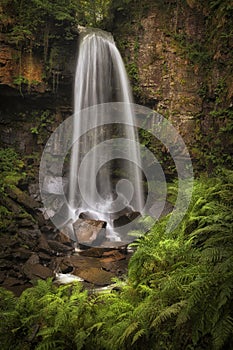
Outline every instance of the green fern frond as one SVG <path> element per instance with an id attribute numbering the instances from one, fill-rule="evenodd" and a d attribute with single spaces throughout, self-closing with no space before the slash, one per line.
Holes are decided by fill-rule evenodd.
<path id="1" fill-rule="evenodd" d="M 213 330 L 213 349 L 215 350 L 221 350 L 226 341 L 229 337 L 232 337 L 233 331 L 233 319 L 231 316 L 227 315 L 227 316 L 222 318 L 216 325 Z"/>
<path id="2" fill-rule="evenodd" d="M 65 343 L 63 341 L 55 340 L 46 340 L 44 341 L 43 341 L 36 346 L 36 350 L 56 350 L 56 349 L 60 350 L 64 349 Z"/>
<path id="3" fill-rule="evenodd" d="M 186 302 L 185 301 L 181 301 L 177 303 L 167 307 L 155 318 L 151 324 L 150 328 L 154 328 L 158 327 L 163 323 L 167 321 L 175 316 L 177 316 L 181 310 L 186 304 Z"/>
<path id="4" fill-rule="evenodd" d="M 134 345 L 140 338 L 146 334 L 146 333 L 145 329 L 139 329 L 141 330 L 137 331 L 132 340 L 131 345 Z"/>
<path id="5" fill-rule="evenodd" d="M 135 321 L 137 322 L 133 322 L 128 326 L 120 337 L 118 341 L 118 344 L 121 346 L 127 341 L 138 328 L 139 326 L 139 322 Z"/>
<path id="6" fill-rule="evenodd" d="M 208 263 L 216 263 L 221 261 L 227 256 L 226 251 L 223 247 L 208 247 L 203 250 L 203 253 L 201 257 L 201 261 L 204 261 Z"/>

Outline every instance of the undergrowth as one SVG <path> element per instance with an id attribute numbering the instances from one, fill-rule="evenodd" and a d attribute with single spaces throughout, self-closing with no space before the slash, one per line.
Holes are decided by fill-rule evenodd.
<path id="1" fill-rule="evenodd" d="M 6 350 L 29 349 L 44 350 L 53 349 L 122 350 L 126 349 L 177 350 L 223 350 L 233 348 L 232 334 L 233 330 L 233 271 L 232 198 L 233 172 L 225 170 L 219 178 L 211 179 L 204 178 L 196 180 L 192 202 L 182 223 L 171 233 L 166 232 L 167 217 L 154 225 L 150 232 L 134 243 L 137 249 L 130 261 L 126 283 L 118 282 L 117 290 L 102 294 L 90 295 L 78 284 L 55 287 L 51 280 L 38 282 L 36 286 L 23 292 L 19 299 L 11 293 L 1 288 L 0 311 L 1 309 L 0 337 L 1 349 Z"/>

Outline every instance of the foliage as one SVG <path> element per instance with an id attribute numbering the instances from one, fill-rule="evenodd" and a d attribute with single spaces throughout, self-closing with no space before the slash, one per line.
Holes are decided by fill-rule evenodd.
<path id="1" fill-rule="evenodd" d="M 232 107 L 224 108 L 221 107 L 221 103 L 220 101 L 224 98 L 223 95 L 226 91 L 225 89 L 224 92 L 219 93 L 215 95 L 216 107 L 208 113 L 210 114 L 206 116 L 199 115 L 199 122 L 197 119 L 196 128 L 197 140 L 196 147 L 193 151 L 193 153 L 199 160 L 199 166 L 201 166 L 209 172 L 218 171 L 221 167 L 225 167 L 232 168 L 232 136 L 231 138 L 233 127 L 233 112 Z M 207 130 L 202 126 L 202 119 L 205 118 L 208 122 L 209 126 Z M 217 92 L 218 85 L 215 91 Z"/>
<path id="2" fill-rule="evenodd" d="M 8 16 L 8 27 L 11 22 L 10 40 L 20 46 L 27 44 L 31 41 L 34 46 L 45 44 L 45 41 L 56 38 L 56 36 L 62 36 L 63 39 L 68 40 L 73 39 L 72 27 L 79 24 L 83 25 L 96 26 L 100 24 L 107 15 L 109 0 L 83 0 L 79 1 L 75 0 L 57 0 L 53 1 L 45 0 L 14 0 L 13 3 L 9 0 L 4 0 L 2 4 L 2 11 L 5 17 Z"/>
<path id="3" fill-rule="evenodd" d="M 37 137 L 37 143 L 38 145 L 43 144 L 47 138 L 49 133 L 52 131 L 52 127 L 54 120 L 54 115 L 51 114 L 51 111 L 46 109 L 47 110 L 35 110 L 32 112 L 32 116 L 34 124 L 35 125 L 30 128 L 31 133 Z"/>
<path id="4" fill-rule="evenodd" d="M 111 1 L 109 0 L 80 0 L 79 3 L 77 15 L 78 19 L 78 22 L 82 25 L 92 26 L 94 27 L 101 26 L 102 22 L 105 20 L 108 15 L 109 7 Z"/>
<path id="5" fill-rule="evenodd" d="M 18 298 L 1 288 L 0 306 L 2 318 L 0 329 L 0 339 L 3 349 L 80 349 L 113 350 L 136 349 L 185 350 L 222 350 L 232 348 L 233 316 L 232 312 L 233 284 L 232 259 L 233 255 L 232 214 L 232 199 L 233 171 L 223 171 L 220 177 L 213 179 L 203 178 L 196 181 L 194 195 L 189 209 L 183 221 L 173 233 L 166 233 L 167 217 L 154 225 L 150 232 L 135 243 L 137 249 L 130 262 L 127 284 L 117 281 L 118 291 L 95 295 L 84 292 L 79 284 L 55 287 L 51 280 L 41 281 L 33 288 L 27 290 Z M 176 186 L 171 189 L 175 192 Z"/>
<path id="6" fill-rule="evenodd" d="M 195 41 L 189 37 L 184 33 L 179 34 L 175 33 L 172 36 L 174 40 L 178 43 L 179 47 L 185 56 L 189 59 L 192 64 L 204 65 L 209 67 L 210 65 L 211 59 L 212 61 L 211 53 L 208 49 L 208 48 L 204 47 L 202 42 L 198 41 Z"/>
<path id="7" fill-rule="evenodd" d="M 2 198 L 6 196 L 6 190 L 18 184 L 20 180 L 23 180 L 26 176 L 24 169 L 25 165 L 23 160 L 19 156 L 14 149 L 10 148 L 5 148 L 7 149 L 0 148 L 0 174 L 1 172 L 0 179 L 0 195 Z M 4 205 L 0 205 L 0 228 L 1 232 L 5 231 L 13 221 L 12 212 Z M 19 219 L 22 213 L 17 215 Z"/>
<path id="8" fill-rule="evenodd" d="M 18 76 L 15 77 L 13 82 L 19 89 L 22 95 L 21 88 L 23 84 L 27 84 L 28 92 L 30 92 L 31 85 L 35 85 L 39 82 L 33 82 L 27 79 L 23 74 L 22 64 L 23 60 L 23 55 L 28 53 L 32 56 L 36 51 L 36 55 L 43 58 L 45 70 L 44 74 L 48 81 L 49 77 L 57 78 L 60 71 L 67 62 L 67 54 L 64 46 L 77 37 L 78 25 L 101 27 L 108 13 L 109 3 L 110 0 L 58 0 L 51 1 L 47 0 L 3 0 L 0 7 L 0 13 L 1 29 L 6 35 L 8 42 L 16 46 L 18 52 L 16 57 L 19 69 Z"/>
<path id="9" fill-rule="evenodd" d="M 24 178 L 26 174 L 22 171 L 24 167 L 24 163 L 14 149 L 10 148 L 2 149 L 1 147 L 0 152 L 0 170 L 1 174 L 0 179 L 0 193 L 3 193 L 6 186 L 16 185 L 19 181 L 19 180 Z"/>

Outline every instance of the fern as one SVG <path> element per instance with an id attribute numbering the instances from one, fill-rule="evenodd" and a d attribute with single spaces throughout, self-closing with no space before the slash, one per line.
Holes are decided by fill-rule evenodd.
<path id="1" fill-rule="evenodd" d="M 163 323 L 167 322 L 167 321 L 175 316 L 177 316 L 185 304 L 185 301 L 181 301 L 177 303 L 167 307 L 152 321 L 151 328 L 155 328 L 160 326 Z"/>
<path id="2" fill-rule="evenodd" d="M 141 329 L 137 331 L 133 337 L 131 344 L 132 346 L 139 341 L 140 338 L 145 335 L 146 331 L 145 333 L 145 329 Z"/>
<path id="3" fill-rule="evenodd" d="M 233 271 L 232 192 L 233 172 L 225 172 L 220 179 L 207 179 L 195 181 L 194 193 L 190 206 L 182 222 L 172 233 L 167 233 L 166 228 L 169 217 L 164 218 L 151 227 L 147 233 L 133 244 L 137 249 L 130 261 L 127 279 L 123 281 L 115 280 L 119 290 L 97 295 L 90 295 L 78 284 L 55 287 L 51 280 L 38 282 L 33 288 L 27 290 L 18 298 L 0 288 L 0 308 L 1 312 L 0 335 L 1 346 L 4 350 L 55 349 L 122 350 L 139 350 L 145 348 L 158 350 L 223 350 L 233 348 L 232 340 L 233 328 Z M 176 190 L 174 185 L 172 197 Z"/>
<path id="4" fill-rule="evenodd" d="M 232 337 L 233 331 L 233 319 L 231 316 L 227 315 L 228 316 L 224 317 L 220 320 L 218 322 L 215 326 L 213 330 L 213 348 L 214 350 L 218 350 L 222 349 L 223 345 L 227 342 L 228 338 Z"/>
<path id="5" fill-rule="evenodd" d="M 139 326 L 139 322 L 136 321 L 136 322 L 131 323 L 125 330 L 124 332 L 119 339 L 118 342 L 118 343 L 121 347 L 128 339 L 129 338 L 137 331 Z"/>

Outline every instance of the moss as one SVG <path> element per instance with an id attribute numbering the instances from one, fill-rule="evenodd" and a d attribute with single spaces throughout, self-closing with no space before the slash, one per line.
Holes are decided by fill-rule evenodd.
<path id="1" fill-rule="evenodd" d="M 14 149 L 10 148 L 5 148 L 7 149 L 0 149 L 0 174 L 1 172 L 0 179 L 0 193 L 4 194 L 6 188 L 10 188 L 12 186 L 17 185 L 20 180 L 25 178 L 26 177 L 26 173 L 24 171 L 24 163 L 22 159 L 21 160 L 19 156 Z"/>
<path id="2" fill-rule="evenodd" d="M 0 205 L 0 233 L 1 233 L 7 230 L 8 226 L 11 224 L 12 220 L 12 213 L 4 206 Z"/>

